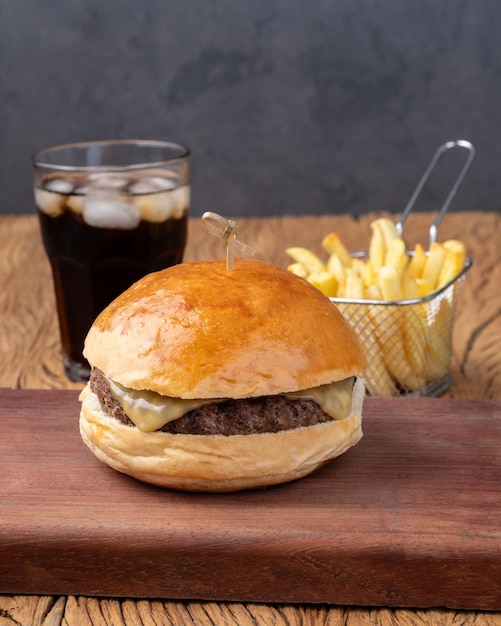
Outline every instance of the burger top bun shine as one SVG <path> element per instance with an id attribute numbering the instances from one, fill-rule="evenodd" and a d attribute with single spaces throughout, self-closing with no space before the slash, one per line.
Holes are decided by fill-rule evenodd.
<path id="1" fill-rule="evenodd" d="M 227 269 L 224 261 L 184 263 L 145 277 L 120 296 L 97 318 L 86 339 L 84 354 L 89 362 L 121 385 L 137 390 L 145 389 L 180 398 L 243 398 L 295 391 L 329 383 L 361 373 L 365 367 L 365 357 L 356 335 L 335 306 L 315 288 L 289 272 L 267 263 L 251 260 L 236 260 L 234 269 Z"/>
<path id="2" fill-rule="evenodd" d="M 189 491 L 225 492 L 272 485 L 302 478 L 357 443 L 362 436 L 361 413 L 365 387 L 361 376 L 366 366 L 365 356 L 354 331 L 331 301 L 304 280 L 276 266 L 253 260 L 235 260 L 233 269 L 227 269 L 225 261 L 184 263 L 144 277 L 109 305 L 98 317 L 86 337 L 84 354 L 105 385 L 150 398 L 152 393 L 158 403 L 179 398 L 191 405 L 192 400 L 203 399 L 208 409 L 243 403 L 261 396 L 278 403 L 303 390 L 321 407 L 325 421 L 309 425 L 249 434 L 188 434 L 157 429 L 147 432 L 131 423 L 122 423 L 107 410 L 100 391 L 89 382 L 81 394 L 80 431 L 84 442 L 100 460 L 119 471 L 154 485 Z M 322 402 L 344 408 L 339 415 L 323 407 Z"/>

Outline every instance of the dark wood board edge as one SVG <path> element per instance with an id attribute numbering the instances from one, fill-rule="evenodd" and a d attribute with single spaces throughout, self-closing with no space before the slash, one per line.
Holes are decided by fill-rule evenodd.
<path id="1" fill-rule="evenodd" d="M 411 545 L 406 552 L 400 544 L 391 550 L 391 537 L 382 545 L 332 545 L 332 538 L 302 536 L 299 541 L 286 536 L 272 544 L 252 534 L 229 538 L 213 534 L 208 543 L 203 537 L 185 542 L 179 534 L 169 543 L 157 545 L 153 536 L 146 551 L 141 540 L 125 531 L 118 542 L 116 535 L 95 537 L 91 534 L 77 539 L 61 529 L 50 527 L 42 540 L 12 533 L 0 545 L 0 593 L 52 594 L 266 602 L 296 602 L 378 606 L 427 607 L 443 606 L 451 608 L 499 610 L 501 605 L 501 549 L 471 553 L 467 562 L 460 553 L 413 554 Z M 499 416 L 500 403 L 496 401 L 367 398 L 366 415 L 374 418 L 411 410 L 414 415 L 432 408 L 435 413 L 452 406 L 459 419 L 463 413 L 493 411 Z M 73 408 L 79 393 L 74 391 L 56 391 L 0 390 L 1 408 L 38 409 L 39 415 Z"/>

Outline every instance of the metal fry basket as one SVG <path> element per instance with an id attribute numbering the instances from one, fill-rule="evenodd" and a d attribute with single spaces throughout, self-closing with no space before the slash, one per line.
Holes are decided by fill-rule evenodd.
<path id="1" fill-rule="evenodd" d="M 368 393 L 373 396 L 420 396 L 437 397 L 446 391 L 451 384 L 452 332 L 457 299 L 466 274 L 472 264 L 471 259 L 467 258 L 464 267 L 454 279 L 433 293 L 418 299 L 391 302 L 378 300 L 358 300 L 342 298 L 331 298 L 355 329 L 365 348 L 369 364 L 365 379 Z M 430 244 L 436 241 L 438 227 L 475 157 L 475 149 L 469 142 L 463 141 L 447 142 L 439 148 L 416 188 L 397 225 L 398 231 L 402 234 L 404 222 L 436 164 L 445 151 L 454 148 L 466 148 L 469 157 L 430 229 Z M 366 251 L 352 255 L 363 258 L 368 256 Z"/>
<path id="2" fill-rule="evenodd" d="M 340 298 L 331 298 L 355 329 L 365 348 L 369 364 L 365 377 L 368 394 L 375 396 L 440 396 L 452 383 L 450 371 L 452 351 L 452 330 L 457 298 L 466 273 L 471 266 L 471 260 L 467 259 L 464 268 L 456 278 L 434 293 L 419 299 L 390 302 L 374 300 L 352 300 Z"/>

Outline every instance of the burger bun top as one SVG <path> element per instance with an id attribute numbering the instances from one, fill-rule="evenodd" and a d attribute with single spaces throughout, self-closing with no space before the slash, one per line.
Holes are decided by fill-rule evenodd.
<path id="1" fill-rule="evenodd" d="M 86 338 L 84 354 L 91 365 L 100 369 L 105 376 L 126 387 L 138 390 L 150 390 L 168 396 L 183 398 L 243 398 L 297 391 L 330 383 L 362 373 L 366 366 L 365 356 L 356 334 L 334 304 L 319 291 L 304 280 L 281 268 L 261 261 L 236 259 L 232 269 L 228 269 L 224 260 L 180 264 L 144 277 L 117 298 L 97 317 Z"/>

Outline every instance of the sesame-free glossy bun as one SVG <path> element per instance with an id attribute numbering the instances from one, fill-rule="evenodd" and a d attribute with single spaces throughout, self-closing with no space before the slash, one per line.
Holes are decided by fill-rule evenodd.
<path id="1" fill-rule="evenodd" d="M 91 365 L 98 368 L 109 378 L 128 388 L 154 391 L 164 395 L 182 398 L 243 398 L 296 391 L 362 374 L 366 364 L 364 353 L 353 330 L 330 300 L 305 281 L 285 270 L 264 262 L 252 260 L 236 260 L 233 269 L 227 269 L 225 260 L 180 264 L 144 277 L 116 299 L 98 317 L 86 337 L 84 353 Z"/>

